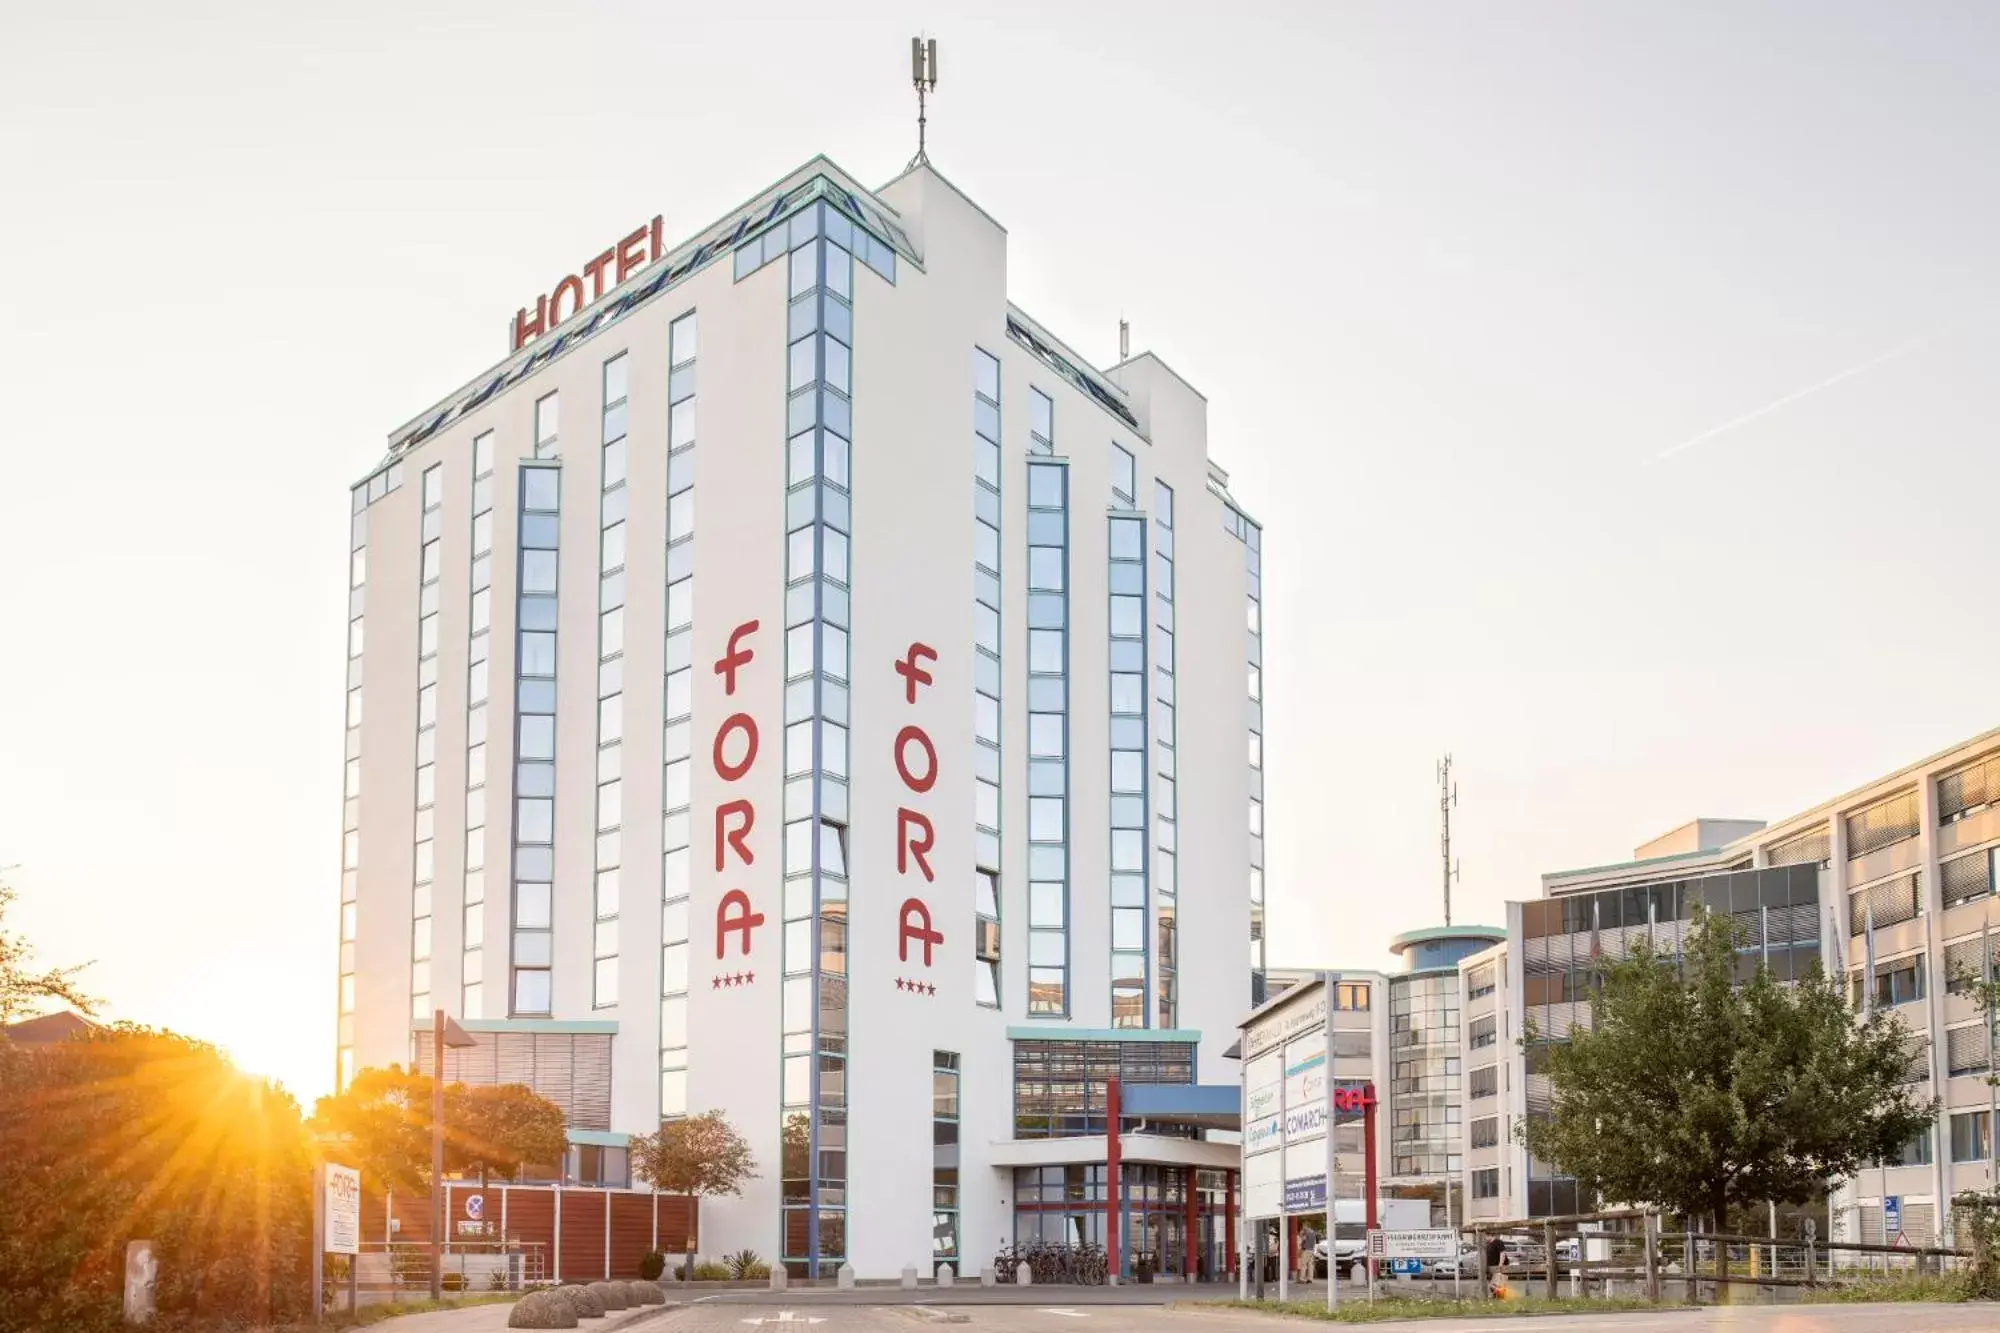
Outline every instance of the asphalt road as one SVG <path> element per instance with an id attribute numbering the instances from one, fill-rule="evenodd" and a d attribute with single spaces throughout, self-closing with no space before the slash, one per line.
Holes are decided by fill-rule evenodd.
<path id="1" fill-rule="evenodd" d="M 700 1301 L 649 1323 L 645 1333 L 896 1333 L 922 1328 L 965 1328 L 966 1333 L 1157 1333 L 1290 1333 L 1310 1325 L 1233 1310 L 1164 1309 L 1156 1306 L 1066 1304 L 1050 1289 L 1047 1302 L 964 1306 L 929 1300 L 917 1305 L 872 1305 L 829 1300 L 816 1293 L 800 1293 L 787 1303 L 767 1298 Z M 2000 1305 L 1895 1305 L 1732 1307 L 1650 1313 L 1393 1322 L 1367 1326 L 1387 1330 L 1428 1330 L 1432 1333 L 1529 1333 L 1556 1328 L 1568 1333 L 1694 1333 L 1726 1329 L 1733 1333 L 1953 1333 L 2000 1328 Z M 962 1316 L 963 1325 L 937 1320 L 937 1314 Z"/>

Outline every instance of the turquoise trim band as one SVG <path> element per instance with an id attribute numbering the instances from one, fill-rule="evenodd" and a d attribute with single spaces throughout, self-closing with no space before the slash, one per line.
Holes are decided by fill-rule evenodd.
<path id="1" fill-rule="evenodd" d="M 629 1142 L 629 1135 L 621 1132 L 597 1131 L 569 1129 L 567 1133 L 568 1142 L 574 1145 L 614 1148 L 625 1148 Z"/>

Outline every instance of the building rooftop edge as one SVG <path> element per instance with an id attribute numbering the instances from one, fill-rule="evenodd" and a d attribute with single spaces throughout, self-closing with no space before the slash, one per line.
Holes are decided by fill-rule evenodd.
<path id="1" fill-rule="evenodd" d="M 1493 942 L 1506 939 L 1506 928 L 1479 925 L 1424 927 L 1405 931 L 1391 937 L 1389 946 L 1392 953 L 1400 955 L 1413 945 L 1449 939 L 1479 939 Z"/>
<path id="2" fill-rule="evenodd" d="M 1882 776 L 1864 783 L 1785 819 L 1772 821 L 1756 833 L 1726 844 L 1722 851 L 1736 851 L 1762 842 L 1781 841 L 1788 835 L 1802 831 L 1801 827 L 1817 818 L 1823 819 L 1875 789 L 1898 782 L 1946 759 L 1960 751 L 1977 748 L 1990 741 L 2000 741 L 2000 725 L 1953 744 Z"/>

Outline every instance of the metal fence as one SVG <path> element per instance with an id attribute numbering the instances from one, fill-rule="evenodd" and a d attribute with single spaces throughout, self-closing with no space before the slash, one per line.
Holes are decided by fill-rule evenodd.
<path id="1" fill-rule="evenodd" d="M 1826 1241 L 1813 1236 L 1779 1238 L 1671 1229 L 1657 1211 L 1632 1209 L 1474 1224 L 1463 1231 L 1478 1253 L 1479 1291 L 1502 1295 L 1588 1298 L 1601 1296 L 1695 1301 L 1798 1299 L 1801 1289 L 1851 1285 L 1892 1276 L 1944 1273 L 1966 1264 L 1970 1252 L 1944 1248 Z M 1500 1243 L 1497 1264 L 1491 1253 L 1495 1239 Z"/>
<path id="2" fill-rule="evenodd" d="M 445 1293 L 519 1291 L 548 1280 L 546 1247 L 543 1243 L 496 1240 L 455 1240 L 445 1244 L 440 1258 Z M 363 1300 L 397 1300 L 407 1294 L 429 1295 L 432 1253 L 426 1241 L 405 1242 L 365 1242 L 357 1259 L 357 1277 Z"/>

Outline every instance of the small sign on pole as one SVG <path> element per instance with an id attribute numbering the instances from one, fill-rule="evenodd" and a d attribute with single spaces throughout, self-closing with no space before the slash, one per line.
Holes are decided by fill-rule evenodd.
<path id="1" fill-rule="evenodd" d="M 1440 1260 L 1456 1258 L 1459 1252 L 1457 1231 L 1451 1229 L 1377 1229 L 1368 1234 L 1368 1256 L 1374 1259 L 1405 1260 Z"/>
<path id="2" fill-rule="evenodd" d="M 323 1204 L 325 1221 L 324 1248 L 326 1252 L 355 1256 L 360 1252 L 360 1175 L 359 1170 L 329 1163 L 324 1168 Z"/>

